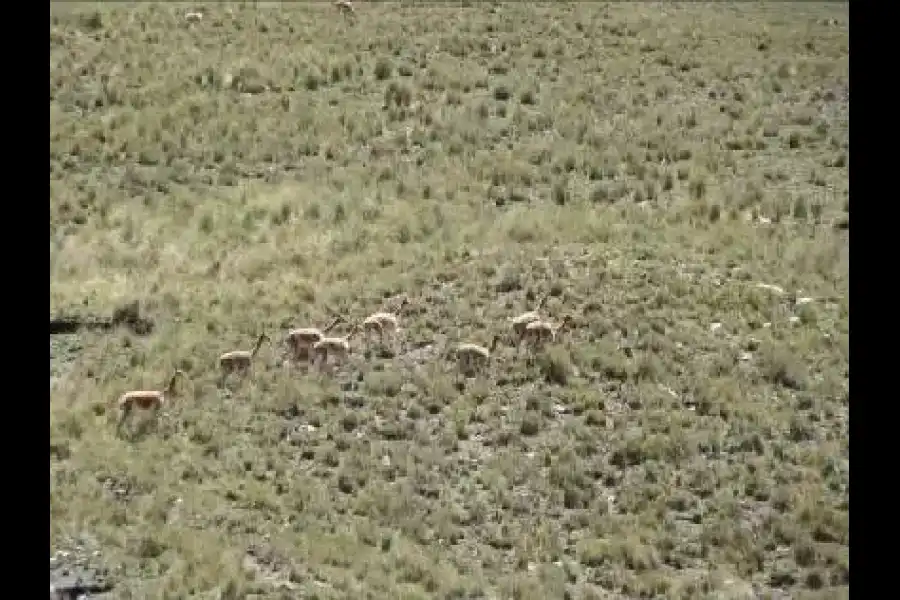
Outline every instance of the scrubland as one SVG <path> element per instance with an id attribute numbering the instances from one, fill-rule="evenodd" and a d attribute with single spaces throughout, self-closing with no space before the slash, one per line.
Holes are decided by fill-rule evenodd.
<path id="1" fill-rule="evenodd" d="M 120 330 L 50 337 L 50 568 L 96 568 L 110 581 L 114 598 L 846 598 L 849 592 L 849 13 L 842 3 L 358 3 L 352 22 L 326 3 L 208 3 L 198 23 L 184 18 L 197 4 L 50 4 L 50 313 L 106 315 L 134 300 L 156 324 L 149 336 Z M 394 346 L 354 337 L 350 359 L 330 374 L 285 362 L 279 341 L 289 327 L 324 325 L 335 311 L 354 323 L 403 294 L 411 299 Z M 529 358 L 504 337 L 483 376 L 464 379 L 444 354 L 458 341 L 485 344 L 548 293 L 547 317 L 573 316 L 572 328 Z M 155 422 L 139 419 L 117 435 L 115 400 L 128 389 L 157 389 L 177 367 L 190 376 Z M 247 378 L 219 385 L 216 359 L 221 352 L 250 346 L 261 331 L 270 334 Z"/>

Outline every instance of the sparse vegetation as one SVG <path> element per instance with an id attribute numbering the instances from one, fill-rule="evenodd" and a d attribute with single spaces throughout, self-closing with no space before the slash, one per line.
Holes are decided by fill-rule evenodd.
<path id="1" fill-rule="evenodd" d="M 51 337 L 50 448 L 50 562 L 107 569 L 115 598 L 552 598 L 845 597 L 849 592 L 849 13 L 847 4 L 669 3 L 356 3 L 353 18 L 343 18 L 330 3 L 50 4 L 50 302 L 52 312 L 110 315 L 128 305 L 155 324 L 144 336 L 119 326 Z M 353 336 L 350 353 L 327 370 L 285 367 L 277 343 L 258 353 L 247 376 L 220 387 L 218 357 L 267 333 L 277 342 L 292 328 L 323 326 L 338 312 L 345 320 L 335 336 L 404 295 L 411 300 L 389 344 Z M 157 389 L 176 368 L 188 375 L 148 430 L 117 436 L 116 399 L 128 390 Z M 516 352 L 510 318 L 539 305 L 542 317 L 556 323 L 571 313 L 572 327 L 527 356 Z M 474 378 L 463 378 L 448 350 L 466 341 L 487 344 L 498 335 L 500 342 Z"/>

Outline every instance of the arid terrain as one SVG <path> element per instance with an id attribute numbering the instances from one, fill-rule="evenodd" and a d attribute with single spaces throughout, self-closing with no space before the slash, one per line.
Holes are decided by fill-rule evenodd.
<path id="1" fill-rule="evenodd" d="M 50 315 L 108 321 L 50 337 L 50 582 L 84 574 L 115 599 L 334 599 L 845 598 L 849 597 L 849 10 L 846 3 L 357 3 L 351 16 L 329 3 L 50 3 Z M 344 318 L 331 335 L 352 334 L 348 359 L 327 370 L 289 359 L 284 340 L 289 328 L 327 325 L 335 313 Z M 543 347 L 517 346 L 510 319 L 535 308 L 553 322 L 572 321 Z M 137 410 L 121 425 L 117 400 L 127 390 L 162 389 L 176 368 L 187 374 L 157 413 Z M 352 327 L 405 297 L 398 333 L 382 341 Z M 246 375 L 220 379 L 219 354 L 251 347 L 262 332 L 269 335 Z M 489 346 L 499 340 L 480 372 L 461 374 L 454 348 L 463 341 Z M 124 324 L 134 304 L 153 325 L 140 331 Z"/>

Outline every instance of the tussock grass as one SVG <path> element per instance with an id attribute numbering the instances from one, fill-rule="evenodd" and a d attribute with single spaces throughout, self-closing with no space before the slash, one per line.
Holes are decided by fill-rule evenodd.
<path id="1" fill-rule="evenodd" d="M 51 549 L 110 571 L 118 597 L 511 597 L 746 597 L 751 593 L 844 596 L 849 590 L 849 241 L 848 11 L 844 4 L 712 4 L 594 3 L 431 5 L 361 3 L 354 24 L 325 4 L 209 4 L 200 23 L 186 23 L 187 4 L 50 5 L 50 302 L 52 310 L 106 314 L 135 299 L 157 323 L 152 335 L 114 334 L 51 338 Z M 394 351 L 356 339 L 350 361 L 331 375 L 283 365 L 277 344 L 263 347 L 247 380 L 218 387 L 217 355 L 251 345 L 258 334 L 329 322 L 331 309 L 358 321 L 401 293 L 411 298 Z M 462 381 L 444 351 L 462 340 L 486 344 L 547 292 L 549 317 L 574 316 L 573 326 L 533 361 L 502 342 L 485 376 Z M 191 379 L 158 421 L 117 437 L 113 401 L 127 389 L 158 388 L 176 367 Z"/>

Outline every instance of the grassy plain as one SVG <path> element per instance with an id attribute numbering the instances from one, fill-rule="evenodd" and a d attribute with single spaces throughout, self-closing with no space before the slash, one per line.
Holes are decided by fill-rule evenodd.
<path id="1" fill-rule="evenodd" d="M 357 3 L 357 20 L 349 23 L 327 3 L 208 4 L 201 22 L 186 22 L 187 4 L 50 4 L 50 311 L 108 313 L 134 299 L 158 323 L 151 336 L 85 334 L 51 338 L 50 447 L 50 552 L 109 570 L 117 598 L 843 598 L 849 595 L 849 16 L 847 4 L 665 3 L 439 4 Z M 331 376 L 283 366 L 277 344 L 263 347 L 249 379 L 218 388 L 217 355 L 250 345 L 262 330 L 279 339 L 288 327 L 325 324 L 329 307 L 356 321 L 402 292 L 412 299 L 395 353 L 356 339 L 350 362 Z M 486 376 L 460 384 L 453 364 L 440 357 L 450 343 L 487 342 L 545 294 L 550 317 L 574 316 L 575 326 L 531 363 L 502 343 Z M 116 436 L 114 401 L 124 390 L 160 387 L 176 366 L 191 378 L 153 427 Z"/>

